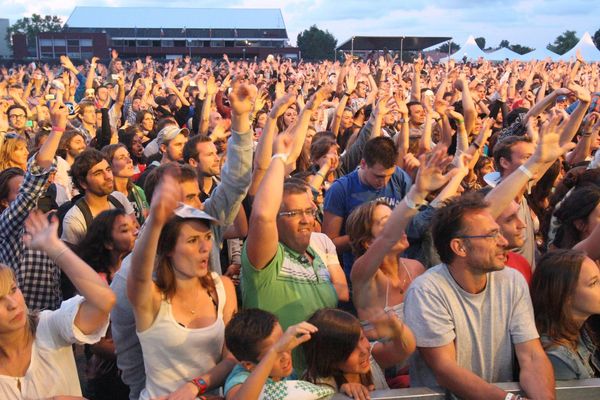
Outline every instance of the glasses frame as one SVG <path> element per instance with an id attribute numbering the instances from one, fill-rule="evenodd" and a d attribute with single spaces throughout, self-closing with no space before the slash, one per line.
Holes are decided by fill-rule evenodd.
<path id="1" fill-rule="evenodd" d="M 302 210 L 298 209 L 294 210 L 284 211 L 279 212 L 277 215 L 281 217 L 287 217 L 294 218 L 300 216 L 306 216 L 314 218 L 316 218 L 318 212 L 318 208 L 313 207 Z"/>

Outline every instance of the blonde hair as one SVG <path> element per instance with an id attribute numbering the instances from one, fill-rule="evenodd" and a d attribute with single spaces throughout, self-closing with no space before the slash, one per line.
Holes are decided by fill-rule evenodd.
<path id="1" fill-rule="evenodd" d="M 0 298 L 1 298 L 9 294 L 13 286 L 17 284 L 16 278 L 14 273 L 12 269 L 4 264 L 0 263 Z M 38 320 L 38 312 L 32 312 L 26 307 L 27 319 L 27 323 L 26 328 L 33 338 L 35 336 Z"/>
<path id="2" fill-rule="evenodd" d="M 0 146 L 0 171 L 4 170 L 11 167 L 17 167 L 21 168 L 21 166 L 14 165 L 10 160 L 10 156 L 15 152 L 19 143 L 23 143 L 27 149 L 27 143 L 26 139 L 19 135 L 20 136 L 8 138 L 6 136 Z"/>

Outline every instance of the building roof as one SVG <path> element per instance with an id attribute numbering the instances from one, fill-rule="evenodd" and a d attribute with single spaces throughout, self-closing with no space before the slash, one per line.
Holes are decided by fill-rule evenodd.
<path id="1" fill-rule="evenodd" d="M 342 43 L 337 50 L 344 50 L 348 51 L 352 50 L 359 51 L 381 50 L 385 48 L 389 50 L 401 50 L 410 51 L 421 50 L 452 39 L 449 37 L 427 37 L 405 36 L 355 36 Z"/>
<path id="2" fill-rule="evenodd" d="M 282 14 L 280 9 L 254 9 L 232 8 L 178 8 L 156 7 L 78 7 L 74 9 L 66 23 L 69 28 L 179 28 L 232 29 L 286 29 Z"/>

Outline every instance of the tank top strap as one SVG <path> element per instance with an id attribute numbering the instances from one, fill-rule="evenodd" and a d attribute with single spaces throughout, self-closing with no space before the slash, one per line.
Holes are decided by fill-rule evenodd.
<path id="1" fill-rule="evenodd" d="M 215 272 L 211 272 L 214 281 L 217 294 L 218 298 L 218 318 L 223 318 L 223 312 L 226 301 L 226 295 L 224 286 L 222 281 L 219 275 Z"/>

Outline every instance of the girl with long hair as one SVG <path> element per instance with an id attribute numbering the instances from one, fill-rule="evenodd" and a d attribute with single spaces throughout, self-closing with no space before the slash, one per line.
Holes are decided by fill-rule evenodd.
<path id="1" fill-rule="evenodd" d="M 302 344 L 307 366 L 303 379 L 315 384 L 332 386 L 337 392 L 342 392 L 353 398 L 369 398 L 369 391 L 380 389 L 389 389 L 382 368 L 392 367 L 405 361 L 416 348 L 415 339 L 410 329 L 405 325 L 392 312 L 374 322 L 380 331 L 390 341 L 369 343 L 361 328 L 359 320 L 349 313 L 338 309 L 326 308 L 317 311 L 306 321 L 317 328 L 317 332 L 313 333 L 310 340 Z"/>
<path id="2" fill-rule="evenodd" d="M 168 395 L 192 379 L 199 384 L 197 394 L 222 385 L 235 363 L 224 346 L 224 329 L 237 307 L 236 292 L 230 279 L 210 271 L 209 262 L 213 239 L 210 224 L 215 223 L 215 219 L 201 211 L 188 206 L 178 206 L 182 196 L 180 187 L 173 176 L 166 175 L 153 193 L 150 214 L 133 250 L 127 285 L 127 293 L 135 315 L 136 329 L 142 348 L 146 373 L 146 385 L 139 398 L 146 399 Z"/>
<path id="3" fill-rule="evenodd" d="M 535 316 L 535 321 L 545 350 L 553 366 L 555 378 L 559 380 L 586 379 L 600 377 L 600 358 L 596 350 L 599 343 L 598 338 L 591 328 L 590 317 L 600 314 L 600 271 L 598 265 L 581 251 L 560 249 L 546 254 L 542 257 L 533 276 L 531 284 L 531 295 Z"/>
<path id="4" fill-rule="evenodd" d="M 19 168 L 24 171 L 27 169 L 27 162 L 29 154 L 26 138 L 16 133 L 6 133 L 0 146 L 0 172 L 8 168 L 15 167 Z"/>

